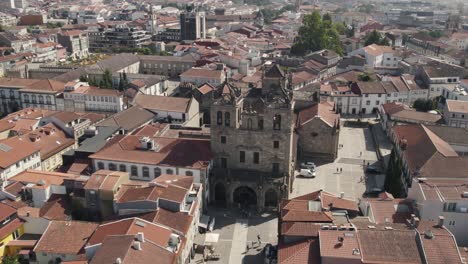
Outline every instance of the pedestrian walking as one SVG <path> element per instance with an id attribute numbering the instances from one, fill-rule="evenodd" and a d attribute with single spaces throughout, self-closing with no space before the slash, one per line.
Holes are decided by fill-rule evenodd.
<path id="1" fill-rule="evenodd" d="M 340 168 L 340 173 L 342 173 L 342 168 Z"/>
<path id="2" fill-rule="evenodd" d="M 339 168 L 337 166 L 337 174 L 339 172 Z"/>
<path id="3" fill-rule="evenodd" d="M 362 152 L 360 152 L 360 156 L 362 156 Z"/>
<path id="4" fill-rule="evenodd" d="M 257 235 L 257 240 L 258 238 L 259 247 L 261 244 L 261 239 L 260 235 Z"/>

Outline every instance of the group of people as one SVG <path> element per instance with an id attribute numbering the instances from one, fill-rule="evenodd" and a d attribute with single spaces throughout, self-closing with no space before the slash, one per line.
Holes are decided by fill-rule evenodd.
<path id="1" fill-rule="evenodd" d="M 251 245 L 250 247 L 248 242 L 246 246 L 247 251 L 249 251 L 250 248 L 254 248 L 254 247 L 256 243 L 255 241 L 251 241 Z M 259 234 L 257 236 L 257 240 L 258 246 L 256 247 L 261 246 L 261 238 Z"/>

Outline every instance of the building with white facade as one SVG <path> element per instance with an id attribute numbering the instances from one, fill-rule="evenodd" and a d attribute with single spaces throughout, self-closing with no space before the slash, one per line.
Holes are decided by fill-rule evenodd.
<path id="1" fill-rule="evenodd" d="M 85 82 L 70 82 L 65 85 L 65 89 L 63 95 L 63 105 L 61 104 L 57 105 L 58 110 L 74 112 L 86 112 L 109 113 L 116 113 L 124 110 L 125 106 L 124 105 L 123 94 L 117 90 L 113 89 L 107 89 L 91 86 Z"/>
<path id="2" fill-rule="evenodd" d="M 41 169 L 41 160 L 40 149 L 32 144 L 27 143 L 29 142 L 24 142 L 17 137 L 13 137 L 2 141 L 0 144 L 0 187 L 6 185 L 8 180 L 12 177 L 28 169 Z"/>
<path id="3" fill-rule="evenodd" d="M 464 101 L 446 100 L 445 106 L 443 112 L 444 118 L 447 124 L 447 125 L 455 127 L 468 128 L 468 102 Z"/>
<path id="4" fill-rule="evenodd" d="M 460 81 L 460 73 L 463 68 L 452 65 L 438 63 L 433 65 L 425 65 L 419 68 L 416 74 L 417 78 L 423 82 L 423 85 L 427 87 L 429 91 L 428 98 L 434 98 L 441 95 L 445 89 L 447 91 L 452 91 L 459 85 Z"/>
<path id="5" fill-rule="evenodd" d="M 93 167 L 97 170 L 105 169 L 113 171 L 121 171 L 130 173 L 130 179 L 137 180 L 150 181 L 158 177 L 162 174 L 193 176 L 195 183 L 201 183 L 205 186 L 208 186 L 208 179 L 211 166 L 212 157 L 209 139 L 191 138 L 172 138 L 142 135 L 138 135 L 128 135 L 111 145 L 90 156 L 92 160 Z M 209 188 L 205 187 L 205 197 L 208 197 Z"/>
<path id="6" fill-rule="evenodd" d="M 170 97 L 151 95 L 138 94 L 134 99 L 133 104 L 137 105 L 155 114 L 157 120 L 161 122 L 168 123 L 182 124 L 188 126 L 196 127 L 200 126 L 199 105 L 198 101 L 194 98 L 184 98 Z"/>
<path id="7" fill-rule="evenodd" d="M 420 179 L 413 180 L 413 186 L 409 189 L 408 198 L 414 200 L 420 219 L 425 220 L 437 221 L 442 220 L 445 227 L 451 231 L 455 237 L 458 245 L 468 245 L 468 221 L 465 220 L 468 218 L 468 195 L 467 180 L 431 179 Z"/>

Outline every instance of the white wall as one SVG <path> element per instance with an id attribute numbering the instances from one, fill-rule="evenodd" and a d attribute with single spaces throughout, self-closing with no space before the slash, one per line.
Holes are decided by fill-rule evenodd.
<path id="1" fill-rule="evenodd" d="M 154 164 L 143 164 L 124 162 L 101 160 L 93 159 L 93 165 L 96 170 L 98 169 L 98 162 L 103 162 L 104 166 L 104 169 L 109 169 L 109 163 L 113 163 L 117 165 L 117 170 L 119 170 L 120 164 L 125 164 L 127 172 L 131 173 L 131 166 L 133 165 L 137 166 L 138 170 L 138 176 L 132 176 L 130 173 L 130 178 L 133 180 L 145 180 L 150 181 L 155 178 L 154 169 L 159 167 L 161 170 L 161 174 L 167 174 L 168 169 L 172 170 L 174 175 L 186 175 L 187 170 L 193 173 L 194 180 L 196 183 L 200 183 L 200 179 L 201 171 L 197 169 L 179 168 L 176 167 L 162 166 Z M 143 167 L 145 166 L 149 168 L 149 177 L 144 179 L 143 175 Z"/>
<path id="2" fill-rule="evenodd" d="M 14 164 L 4 170 L 0 172 L 0 176 L 4 183 L 4 187 L 6 184 L 8 179 L 28 169 L 33 169 L 42 167 L 41 166 L 41 160 L 40 153 L 36 152 L 31 155 L 23 160 L 18 161 L 17 164 Z"/>
<path id="3" fill-rule="evenodd" d="M 27 222 L 24 223 L 24 233 L 33 234 L 38 234 L 42 235 L 44 233 L 48 226 L 50 221 L 44 218 L 29 217 L 25 216 L 26 217 L 19 217 Z"/>

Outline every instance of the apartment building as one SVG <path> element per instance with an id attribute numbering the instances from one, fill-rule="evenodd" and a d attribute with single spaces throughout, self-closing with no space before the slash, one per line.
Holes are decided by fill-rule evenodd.
<path id="1" fill-rule="evenodd" d="M 124 24 L 120 24 L 115 26 L 114 28 L 101 28 L 97 31 L 93 31 L 89 32 L 89 50 L 92 52 L 107 51 L 114 52 L 121 48 L 141 48 L 150 43 L 151 41 L 151 35 L 147 34 L 147 32 Z"/>
<path id="2" fill-rule="evenodd" d="M 0 144 L 0 179 L 1 183 L 0 186 L 6 186 L 9 179 L 14 176 L 28 169 L 41 169 L 41 161 L 40 148 L 32 144 L 25 142 L 18 137 L 14 137 L 7 139 L 3 140 Z"/>
<path id="3" fill-rule="evenodd" d="M 180 57 L 172 56 L 162 56 L 144 55 L 139 56 L 140 62 L 140 72 L 145 74 L 162 75 L 170 76 L 172 77 L 177 76 L 186 71 L 192 68 L 195 64 L 195 58 L 189 55 L 184 56 Z"/>
<path id="4" fill-rule="evenodd" d="M 78 59 L 79 58 L 86 58 L 89 54 L 89 40 L 88 35 L 86 32 L 78 30 L 72 30 L 63 32 L 57 34 L 57 42 L 61 44 L 62 46 L 66 48 L 67 52 L 70 57 Z"/>
<path id="5" fill-rule="evenodd" d="M 452 91 L 459 85 L 460 81 L 460 73 L 461 69 L 455 66 L 444 64 L 438 64 L 424 65 L 420 67 L 417 71 L 416 76 L 429 91 L 428 98 L 434 98 L 443 94 L 443 90 Z"/>
<path id="6" fill-rule="evenodd" d="M 464 101 L 446 100 L 445 107 L 444 105 L 443 115 L 447 125 L 455 127 L 468 128 L 468 102 Z"/>
<path id="7" fill-rule="evenodd" d="M 408 198 L 414 201 L 419 214 L 420 219 L 432 221 L 442 221 L 446 228 L 451 231 L 455 237 L 459 245 L 467 245 L 468 241 L 468 224 L 466 220 L 468 216 L 468 189 L 467 187 L 468 181 L 463 179 L 456 180 L 446 179 L 414 179 L 412 188 L 408 191 Z"/>
<path id="8" fill-rule="evenodd" d="M 122 111 L 125 109 L 123 93 L 113 89 L 104 89 L 92 86 L 85 82 L 68 82 L 65 86 L 63 97 L 63 105 L 60 101 L 56 109 L 73 112 L 89 112 L 104 113 L 108 114 L 115 113 Z"/>

